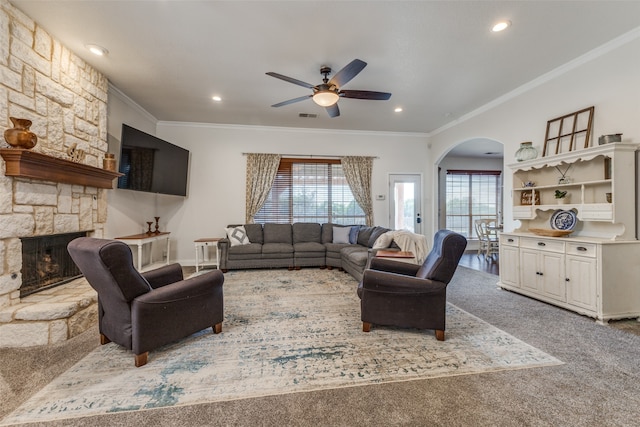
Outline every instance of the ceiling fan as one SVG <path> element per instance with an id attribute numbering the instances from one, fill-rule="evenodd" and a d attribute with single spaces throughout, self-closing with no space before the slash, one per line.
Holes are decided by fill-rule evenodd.
<path id="1" fill-rule="evenodd" d="M 273 77 L 314 90 L 312 94 L 288 100 L 272 105 L 272 107 L 279 107 L 312 98 L 314 102 L 326 109 L 330 117 L 338 117 L 340 113 L 337 103 L 340 97 L 349 98 L 371 100 L 388 100 L 392 93 L 357 90 L 343 90 L 340 88 L 350 81 L 366 67 L 367 63 L 358 59 L 355 59 L 339 71 L 329 80 L 327 75 L 331 74 L 331 68 L 327 66 L 322 66 L 319 73 L 324 76 L 322 84 L 314 85 L 286 76 L 272 72 L 267 72 L 266 74 Z"/>

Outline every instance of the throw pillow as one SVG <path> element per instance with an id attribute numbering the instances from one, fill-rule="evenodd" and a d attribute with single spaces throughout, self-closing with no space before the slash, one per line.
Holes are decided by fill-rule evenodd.
<path id="1" fill-rule="evenodd" d="M 383 234 L 378 237 L 375 241 L 372 247 L 372 249 L 381 249 L 388 248 L 391 244 L 393 240 L 393 232 L 391 231 Z"/>
<path id="2" fill-rule="evenodd" d="M 249 244 L 250 242 L 246 232 L 244 226 L 240 226 L 236 227 L 226 228 L 226 232 L 229 240 L 232 247 L 235 246 Z"/>
<path id="3" fill-rule="evenodd" d="M 343 244 L 349 244 L 349 236 L 351 229 L 351 227 L 335 227 L 334 225 L 333 230 L 333 243 L 336 244 L 342 243 Z"/>
<path id="4" fill-rule="evenodd" d="M 349 235 L 349 243 L 352 244 L 357 244 L 358 233 L 360 228 L 360 226 L 352 226 Z"/>

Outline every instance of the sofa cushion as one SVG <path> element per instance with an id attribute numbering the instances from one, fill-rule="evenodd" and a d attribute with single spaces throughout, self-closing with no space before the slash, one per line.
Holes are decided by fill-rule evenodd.
<path id="1" fill-rule="evenodd" d="M 325 244 L 329 243 L 333 243 L 333 227 L 351 227 L 338 224 L 328 223 L 323 223 L 322 226 L 322 238 L 321 243 Z"/>
<path id="2" fill-rule="evenodd" d="M 262 245 L 262 254 L 266 256 L 271 256 L 279 254 L 284 254 L 291 257 L 293 253 L 293 245 L 285 243 L 266 243 Z"/>
<path id="3" fill-rule="evenodd" d="M 293 239 L 293 243 L 314 242 L 320 244 L 322 240 L 321 239 L 321 225 L 317 223 L 294 223 L 292 226 Z"/>
<path id="4" fill-rule="evenodd" d="M 260 259 L 262 252 L 262 244 L 251 243 L 250 244 L 231 247 L 228 249 L 228 253 L 227 255 L 229 260 L 253 260 Z"/>
<path id="5" fill-rule="evenodd" d="M 333 241 L 331 241 L 335 244 L 343 243 L 344 244 L 349 244 L 349 236 L 351 229 L 351 227 L 340 227 L 334 226 L 333 229 Z"/>
<path id="6" fill-rule="evenodd" d="M 251 243 L 249 239 L 245 230 L 244 226 L 238 226 L 236 227 L 232 227 L 226 228 L 226 233 L 232 247 L 240 245 L 245 245 Z"/>
<path id="7" fill-rule="evenodd" d="M 374 229 L 374 227 L 363 226 L 358 230 L 357 244 L 367 247 L 368 246 L 368 242 Z"/>
<path id="8" fill-rule="evenodd" d="M 361 246 L 355 246 L 351 245 L 346 247 L 341 250 L 341 256 L 343 260 L 347 260 L 352 263 L 360 267 L 364 268 L 368 260 L 368 250 Z"/>
<path id="9" fill-rule="evenodd" d="M 282 243 L 290 245 L 292 244 L 292 228 L 291 224 L 287 224 L 265 223 L 263 229 L 264 243 Z M 293 250 L 291 246 L 291 251 Z"/>
<path id="10" fill-rule="evenodd" d="M 261 244 L 264 243 L 263 237 L 263 233 L 262 224 L 245 224 L 244 226 L 250 241 L 253 243 L 257 243 Z"/>
<path id="11" fill-rule="evenodd" d="M 349 234 L 349 243 L 352 244 L 357 244 L 357 242 L 358 232 L 361 226 L 357 225 L 353 226 L 351 226 L 351 230 Z"/>
<path id="12" fill-rule="evenodd" d="M 327 243 L 323 245 L 326 247 L 327 255 L 328 256 L 334 256 L 339 258 L 340 256 L 340 251 L 344 248 L 350 246 L 355 246 L 357 245 L 341 244 Z"/>
<path id="13" fill-rule="evenodd" d="M 302 242 L 298 243 L 294 243 L 293 247 L 296 254 L 304 252 L 309 252 L 316 253 L 322 255 L 324 254 L 326 250 L 325 245 L 315 242 Z"/>

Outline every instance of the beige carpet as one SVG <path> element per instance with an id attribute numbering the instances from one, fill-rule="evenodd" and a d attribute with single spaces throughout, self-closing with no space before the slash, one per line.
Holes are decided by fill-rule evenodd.
<path id="1" fill-rule="evenodd" d="M 133 368 L 133 355 L 113 343 L 95 350 L 35 395 L 0 423 L 4 425 L 23 422 L 36 422 L 118 412 L 177 406 L 307 391 L 546 366 L 561 364 L 557 359 L 525 343 L 452 305 L 448 306 L 447 341 L 436 342 L 433 332 L 376 327 L 368 334 L 361 332 L 359 301 L 355 293 L 356 282 L 347 274 L 336 271 L 309 269 L 300 271 L 266 270 L 232 272 L 225 274 L 225 320 L 222 334 L 214 335 L 208 330 L 150 353 L 149 364 L 141 368 Z"/>

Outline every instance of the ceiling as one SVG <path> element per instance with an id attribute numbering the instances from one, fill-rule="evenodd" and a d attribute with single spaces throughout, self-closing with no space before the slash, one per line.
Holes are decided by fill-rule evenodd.
<path id="1" fill-rule="evenodd" d="M 232 1 L 132 1 L 14 0 L 10 1 L 78 55 L 107 76 L 111 83 L 160 121 L 170 121 L 352 130 L 429 133 L 551 70 L 635 28 L 640 26 L 640 1 Z M 392 92 L 390 101 L 339 99 L 340 117 L 332 118 L 310 99 L 278 108 L 270 107 L 274 103 L 310 94 L 312 90 L 265 75 L 271 71 L 316 85 L 321 83 L 320 66 L 327 65 L 337 71 L 357 57 L 369 65 L 343 88 L 350 89 Z M 501 33 L 492 33 L 489 28 L 499 19 L 509 19 L 513 25 Z M 92 43 L 105 47 L 110 52 L 104 57 L 93 56 L 84 45 Z M 299 113 L 317 114 L 316 118 L 299 118 Z M 221 102 L 212 101 L 214 94 L 223 98 Z M 394 107 L 403 107 L 402 113 L 394 113 Z"/>

